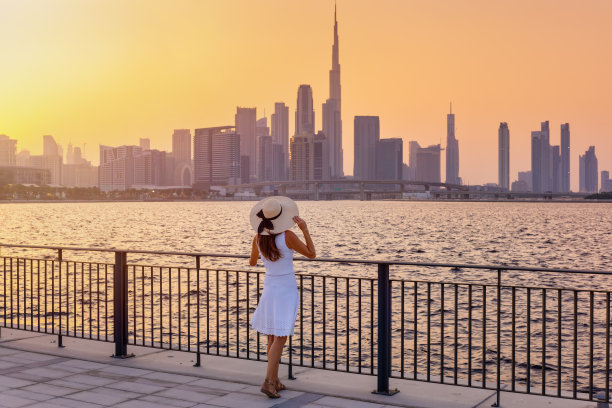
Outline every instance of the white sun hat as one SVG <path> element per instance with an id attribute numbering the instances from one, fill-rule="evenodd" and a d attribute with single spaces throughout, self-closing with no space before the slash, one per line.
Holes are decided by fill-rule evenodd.
<path id="1" fill-rule="evenodd" d="M 290 198 L 283 196 L 273 196 L 264 199 L 255 204 L 250 213 L 250 221 L 251 225 L 256 232 L 261 235 L 278 234 L 290 229 L 295 223 L 292 218 L 299 215 L 297 204 Z"/>

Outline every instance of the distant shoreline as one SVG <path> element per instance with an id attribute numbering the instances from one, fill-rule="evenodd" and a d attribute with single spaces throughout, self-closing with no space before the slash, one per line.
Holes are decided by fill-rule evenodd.
<path id="1" fill-rule="evenodd" d="M 192 202 L 251 202 L 260 200 L 262 197 L 248 199 L 195 199 L 189 200 L 185 199 L 167 200 L 161 199 L 157 200 L 153 199 L 145 200 L 0 200 L 0 204 L 22 204 L 35 203 L 48 204 L 87 203 L 119 203 L 140 202 L 144 203 L 149 202 L 161 203 Z M 518 199 L 514 200 L 510 199 L 485 199 L 481 200 L 459 199 L 446 199 L 442 200 L 420 199 L 380 199 L 376 200 L 366 200 L 369 201 L 384 201 L 407 202 L 420 202 L 443 203 L 458 202 L 481 203 L 553 203 L 557 204 L 570 203 L 612 203 L 612 200 L 534 200 Z M 359 200 L 317 200 L 326 202 L 341 201 L 361 201 Z M 318 201 L 316 200 L 296 200 L 299 201 Z"/>

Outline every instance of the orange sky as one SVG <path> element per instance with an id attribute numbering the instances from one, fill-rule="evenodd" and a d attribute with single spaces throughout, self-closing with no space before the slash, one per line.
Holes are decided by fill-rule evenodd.
<path id="1" fill-rule="evenodd" d="M 259 116 L 271 113 L 275 101 L 283 101 L 290 106 L 290 130 L 293 126 L 298 84 L 307 83 L 313 87 L 317 127 L 321 127 L 321 104 L 327 98 L 333 23 L 333 0 L 215 0 L 173 1 L 133 0 L 58 0 L 52 1 L 0 0 L 0 132 L 19 140 L 18 148 L 42 152 L 42 134 L 51 134 L 62 144 L 86 145 L 85 156 L 98 162 L 98 144 L 137 144 L 140 137 L 149 137 L 153 148 L 170 149 L 172 129 L 232 124 L 236 106 L 257 106 Z M 382 137 L 402 137 L 404 141 L 417 140 L 423 145 L 445 142 L 448 105 L 452 99 L 460 148 L 460 177 L 472 184 L 497 181 L 497 130 L 500 120 L 509 122 L 511 142 L 511 182 L 519 171 L 530 168 L 530 134 L 544 120 L 551 121 L 551 142 L 558 145 L 560 123 L 570 122 L 572 134 L 571 153 L 572 189 L 578 189 L 578 154 L 595 144 L 600 169 L 612 170 L 612 0 L 418 0 L 338 1 L 338 11 L 342 73 L 345 174 L 353 174 L 353 116 L 358 115 L 380 115 Z"/>

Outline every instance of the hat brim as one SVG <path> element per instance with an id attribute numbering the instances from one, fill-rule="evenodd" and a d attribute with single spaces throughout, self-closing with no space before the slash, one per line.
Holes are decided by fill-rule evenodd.
<path id="1" fill-rule="evenodd" d="M 262 219 L 257 216 L 257 213 L 262 209 L 263 204 L 266 200 L 275 199 L 281 204 L 282 212 L 280 216 L 272 221 L 274 228 L 273 230 L 264 230 L 260 235 L 278 234 L 292 228 L 295 223 L 292 219 L 296 216 L 300 216 L 297 205 L 291 198 L 283 196 L 272 196 L 264 199 L 255 204 L 250 213 L 250 222 L 253 229 L 257 231 Z"/>

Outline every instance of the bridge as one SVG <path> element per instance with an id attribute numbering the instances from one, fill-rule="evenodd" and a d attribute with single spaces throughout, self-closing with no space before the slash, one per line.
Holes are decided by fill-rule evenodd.
<path id="1" fill-rule="evenodd" d="M 429 197 L 435 199 L 539 199 L 550 200 L 568 198 L 566 199 L 584 198 L 588 193 L 559 193 L 547 192 L 543 193 L 527 192 L 470 190 L 470 186 L 447 183 L 425 181 L 337 179 L 338 180 L 278 181 L 271 181 L 248 183 L 227 186 L 227 191 L 231 193 L 242 191 L 252 191 L 259 197 L 267 187 L 276 194 L 291 196 L 297 198 L 319 200 L 329 200 L 335 198 L 359 197 L 361 201 L 371 200 L 374 195 L 391 198 L 402 198 L 404 193 L 429 193 Z"/>

